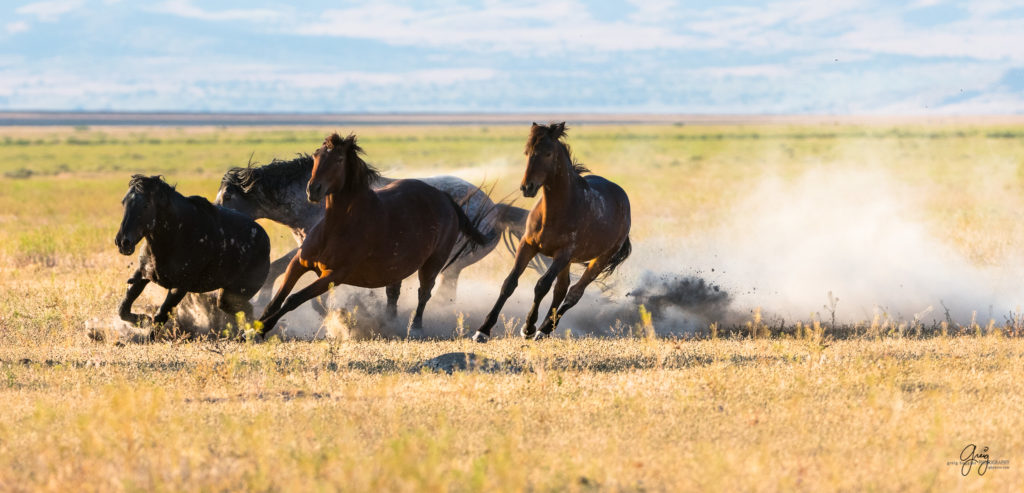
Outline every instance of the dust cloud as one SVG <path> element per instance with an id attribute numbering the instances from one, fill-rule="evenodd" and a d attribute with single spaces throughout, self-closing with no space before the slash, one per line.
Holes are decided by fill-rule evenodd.
<path id="1" fill-rule="evenodd" d="M 834 305 L 836 321 L 845 324 L 869 321 L 878 314 L 897 320 L 946 320 L 965 325 L 973 319 L 1001 321 L 1024 304 L 1022 262 L 996 267 L 976 266 L 944 240 L 930 233 L 912 187 L 898 185 L 883 171 L 821 168 L 788 178 L 764 177 L 752 191 L 737 199 L 720 226 L 710 231 L 646 231 L 648 236 L 633 236 L 634 253 L 605 284 L 593 284 L 579 304 L 560 321 L 559 330 L 562 334 L 618 336 L 629 335 L 640 322 L 639 308 L 642 304 L 651 313 L 656 332 L 661 335 L 705 334 L 710 323 L 725 327 L 749 321 L 756 309 L 766 317 L 789 322 L 830 319 L 829 292 L 839 301 Z M 338 286 L 330 300 L 331 313 L 325 320 L 308 303 L 283 318 L 278 334 L 287 339 L 405 337 L 415 305 L 417 283 L 413 280 L 404 284 L 397 318 L 384 317 L 384 291 Z M 426 337 L 445 338 L 469 336 L 484 318 L 497 297 L 503 276 L 481 276 L 473 265 L 462 272 L 456 304 L 435 297 L 427 305 L 424 322 Z M 191 295 L 176 312 L 176 319 L 186 332 L 204 334 L 233 320 L 216 310 L 212 297 Z M 531 304 L 538 274 L 528 270 L 504 308 L 493 336 L 516 336 Z M 491 255 L 505 256 L 499 262 L 511 266 L 512 256 L 499 247 Z M 542 313 L 549 308 L 550 293 L 541 305 Z M 634 213 L 634 225 L 644 221 Z M 582 270 L 574 266 L 574 280 Z"/>

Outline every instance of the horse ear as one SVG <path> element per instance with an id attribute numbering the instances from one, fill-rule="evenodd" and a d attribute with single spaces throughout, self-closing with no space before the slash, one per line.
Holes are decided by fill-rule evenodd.
<path id="1" fill-rule="evenodd" d="M 531 129 L 534 129 L 538 127 L 538 125 L 535 121 L 534 123 L 533 121 Z"/>
<path id="2" fill-rule="evenodd" d="M 333 147 L 336 147 L 342 145 L 343 141 L 342 137 L 336 132 L 331 135 L 329 139 Z"/>
<path id="3" fill-rule="evenodd" d="M 564 135 L 566 122 L 562 122 L 551 125 L 552 133 L 554 135 L 557 137 L 560 137 Z"/>

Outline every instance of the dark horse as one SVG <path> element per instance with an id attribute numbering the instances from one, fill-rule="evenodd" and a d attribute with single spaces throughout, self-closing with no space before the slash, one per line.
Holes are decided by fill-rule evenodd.
<path id="1" fill-rule="evenodd" d="M 526 233 L 519 244 L 514 267 L 504 282 L 498 299 L 484 322 L 472 338 L 478 342 L 486 342 L 503 305 L 516 288 L 519 278 L 530 261 L 539 253 L 554 258 L 551 266 L 536 284 L 533 303 L 521 335 L 540 339 L 551 333 L 560 317 L 580 300 L 586 287 L 599 276 L 611 274 L 631 253 L 631 244 L 628 236 L 631 224 L 629 200 L 623 188 L 597 175 L 581 176 L 588 170 L 574 160 L 568 147 L 561 139 L 566 135 L 565 122 L 548 125 L 533 124 L 525 152 L 528 157 L 527 166 L 520 188 L 526 197 L 534 197 L 541 188 L 544 194 L 529 215 Z M 552 304 L 539 331 L 535 327 L 540 303 L 551 287 L 553 281 L 555 286 Z M 587 266 L 579 280 L 569 289 L 569 265 L 581 262 Z"/>
<path id="2" fill-rule="evenodd" d="M 153 322 L 160 324 L 167 322 L 170 313 L 189 292 L 200 293 L 219 290 L 218 306 L 233 317 L 239 310 L 252 319 L 252 307 L 248 300 L 257 293 L 269 269 L 269 238 L 263 229 L 251 219 L 233 211 L 212 204 L 200 196 L 184 197 L 159 176 L 134 175 L 129 182 L 129 189 L 123 200 L 124 214 L 115 242 L 121 254 L 130 256 L 143 238 L 147 240 L 139 256 L 139 267 L 128 281 L 129 287 L 119 310 L 121 319 L 136 325 L 150 317 L 131 313 L 131 306 L 151 280 L 169 291 Z"/>
<path id="3" fill-rule="evenodd" d="M 263 334 L 271 330 L 282 316 L 308 300 L 325 292 L 333 285 L 345 284 L 369 288 L 386 287 L 388 316 L 395 316 L 402 280 L 415 272 L 419 274 L 419 298 L 410 332 L 411 337 L 422 337 L 422 315 L 437 276 L 453 260 L 451 254 L 461 232 L 477 245 L 485 245 L 491 240 L 475 228 L 467 215 L 451 197 L 419 180 L 398 180 L 376 191 L 371 187 L 379 173 L 361 158 L 362 151 L 353 134 L 344 139 L 334 132 L 313 155 L 314 162 L 307 188 L 307 199 L 314 203 L 325 202 L 324 219 L 309 231 L 298 252 L 290 261 L 282 284 L 261 317 Z M 310 285 L 288 297 L 300 276 L 311 269 L 320 277 Z"/>
<path id="4" fill-rule="evenodd" d="M 301 245 L 307 233 L 324 218 L 324 205 L 309 203 L 306 194 L 306 187 L 311 177 L 314 159 L 306 154 L 291 160 L 273 162 L 265 166 L 232 168 L 224 175 L 215 202 L 256 219 L 267 218 L 290 227 L 297 244 Z M 438 296 L 446 300 L 454 300 L 459 276 L 463 269 L 481 260 L 496 247 L 500 235 L 491 233 L 505 232 L 506 246 L 513 250 L 515 241 L 522 237 L 529 211 L 503 203 L 494 203 L 482 189 L 460 178 L 452 176 L 435 176 L 418 179 L 451 196 L 460 204 L 467 216 L 472 217 L 479 230 L 491 238 L 488 243 L 466 252 L 443 271 Z M 293 250 L 273 262 L 259 299 L 265 303 L 264 295 L 268 298 L 274 282 L 283 272 L 298 250 Z M 369 185 L 375 189 L 391 185 L 396 179 L 375 175 Z M 470 240 L 461 234 L 455 252 Z M 545 266 L 534 263 L 533 267 L 542 273 Z M 319 305 L 314 304 L 314 308 L 321 309 Z"/>

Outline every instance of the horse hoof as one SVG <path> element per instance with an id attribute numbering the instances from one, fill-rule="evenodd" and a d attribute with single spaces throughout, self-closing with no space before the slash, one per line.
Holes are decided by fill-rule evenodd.
<path id="1" fill-rule="evenodd" d="M 478 330 L 471 338 L 472 341 L 479 343 L 485 343 L 489 341 L 489 336 Z"/>
<path id="2" fill-rule="evenodd" d="M 537 331 L 533 336 L 533 340 L 537 341 L 545 339 L 550 337 L 550 333 L 549 333 L 542 331 Z"/>
<path id="3" fill-rule="evenodd" d="M 536 328 L 529 326 L 525 326 L 520 330 L 520 335 L 525 339 L 529 339 L 535 336 L 536 332 Z"/>
<path id="4" fill-rule="evenodd" d="M 423 340 L 425 337 L 424 332 L 422 328 L 410 328 L 407 338 L 411 340 Z"/>

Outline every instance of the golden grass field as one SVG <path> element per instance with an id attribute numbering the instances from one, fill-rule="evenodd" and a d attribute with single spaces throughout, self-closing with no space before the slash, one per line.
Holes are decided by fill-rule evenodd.
<path id="1" fill-rule="evenodd" d="M 166 341 L 147 345 L 92 341 L 86 331 L 87 320 L 113 316 L 135 259 L 119 256 L 112 242 L 121 217 L 120 201 L 131 173 L 163 174 L 184 193 L 213 196 L 226 168 L 314 150 L 331 128 L 0 127 L 0 490 L 348 490 L 627 491 L 1024 490 L 1024 373 L 1021 316 L 942 326 L 925 334 L 865 321 L 842 333 L 815 314 L 776 330 L 754 316 L 734 327 L 716 327 L 714 338 L 656 337 L 657 317 L 612 338 L 562 338 L 536 343 L 501 337 L 482 347 L 461 339 L 414 342 L 387 339 L 252 343 Z M 736 206 L 767 177 L 795 183 L 809 171 L 829 173 L 868 169 L 886 176 L 914 207 L 914 217 L 935 240 L 979 268 L 1018 271 L 1024 244 L 1024 124 L 977 121 L 946 123 L 779 123 L 760 125 L 590 125 L 571 129 L 569 142 L 580 159 L 595 171 L 623 185 L 632 198 L 634 245 L 671 237 L 681 252 L 698 236 L 737 216 Z M 455 173 L 473 182 L 497 181 L 497 197 L 518 189 L 527 126 L 369 126 L 356 129 L 370 161 L 393 176 Z M 483 370 L 436 374 L 421 363 L 448 352 L 471 352 L 487 360 Z M 990 470 L 962 476 L 958 456 L 970 443 L 989 448 Z M 509 268 L 509 254 L 497 252 L 465 275 L 492 280 Z M 266 223 L 277 255 L 294 246 L 284 228 Z M 527 274 L 518 289 L 530 292 L 536 274 Z"/>

